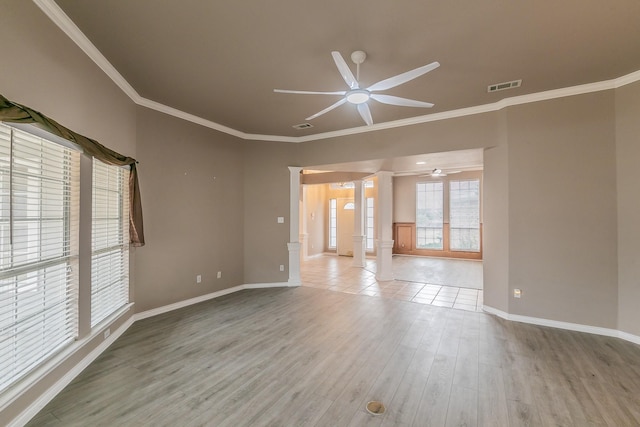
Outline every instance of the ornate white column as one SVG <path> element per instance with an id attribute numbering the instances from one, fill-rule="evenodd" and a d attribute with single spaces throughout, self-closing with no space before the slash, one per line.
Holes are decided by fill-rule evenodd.
<path id="1" fill-rule="evenodd" d="M 354 217 L 353 253 L 353 266 L 361 268 L 365 266 L 366 245 L 364 228 L 365 208 L 365 197 L 364 180 L 354 180 L 355 189 L 354 190 L 354 202 L 355 206 Z"/>
<path id="2" fill-rule="evenodd" d="M 376 279 L 380 281 L 388 281 L 393 280 L 392 262 L 393 236 L 392 230 L 393 202 L 393 184 L 392 180 L 393 172 L 381 171 L 376 174 L 378 178 L 377 227 L 377 234 L 378 238 L 376 242 L 377 246 L 376 265 L 377 266 Z"/>
<path id="3" fill-rule="evenodd" d="M 309 259 L 308 250 L 308 229 L 307 220 L 308 222 L 307 214 L 307 186 L 303 185 L 301 189 L 302 195 L 300 202 L 300 230 L 299 239 L 301 246 L 301 258 L 304 262 Z"/>
<path id="4" fill-rule="evenodd" d="M 288 286 L 301 286 L 300 267 L 300 244 L 299 239 L 300 229 L 299 225 L 300 205 L 300 177 L 301 167 L 294 167 L 290 166 L 290 229 L 290 240 L 288 244 L 289 258 L 289 273 Z"/>

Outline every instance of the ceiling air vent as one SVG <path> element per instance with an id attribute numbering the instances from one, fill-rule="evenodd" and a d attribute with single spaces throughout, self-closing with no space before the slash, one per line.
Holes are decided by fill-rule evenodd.
<path id="1" fill-rule="evenodd" d="M 512 81 L 489 85 L 488 88 L 488 93 L 504 90 L 520 87 L 522 82 L 521 78 L 520 80 L 516 80 Z"/>
<path id="2" fill-rule="evenodd" d="M 313 127 L 313 125 L 309 123 L 301 123 L 303 124 L 298 124 L 291 126 L 295 129 L 301 130 L 303 129 L 307 129 Z"/>

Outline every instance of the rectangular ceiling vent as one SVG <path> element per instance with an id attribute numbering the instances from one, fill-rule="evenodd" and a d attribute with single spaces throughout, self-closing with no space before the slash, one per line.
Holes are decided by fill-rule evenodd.
<path id="1" fill-rule="evenodd" d="M 312 124 L 308 123 L 301 123 L 303 124 L 298 124 L 291 126 L 295 129 L 301 130 L 304 129 L 312 128 L 313 126 Z"/>
<path id="2" fill-rule="evenodd" d="M 488 88 L 488 93 L 504 90 L 520 87 L 522 82 L 521 78 L 520 80 L 516 80 L 512 81 L 489 85 Z"/>

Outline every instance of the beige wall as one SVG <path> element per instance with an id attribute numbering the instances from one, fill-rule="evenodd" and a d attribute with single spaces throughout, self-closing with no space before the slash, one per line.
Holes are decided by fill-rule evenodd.
<path id="1" fill-rule="evenodd" d="M 136 127 L 135 106 L 89 58 L 65 35 L 30 1 L 2 1 L 0 16 L 0 93 L 11 100 L 34 108 L 73 130 L 92 138 L 125 155 L 136 157 Z M 103 341 L 102 335 L 98 335 L 37 382 L 21 396 L 7 406 L 0 408 L 0 425 L 6 425 Z M 85 232 L 81 236 L 80 257 L 86 269 L 90 259 L 90 240 L 85 233 L 90 226 L 86 221 L 80 226 Z M 128 312 L 111 324 L 112 331 L 129 319 L 132 313 Z M 81 211 L 91 212 L 90 199 L 81 200 Z M 81 288 L 85 290 L 90 286 L 86 275 L 81 275 Z M 131 286 L 135 286 L 135 277 L 132 273 L 130 280 Z M 135 263 L 135 251 L 132 251 L 131 264 Z"/>
<path id="2" fill-rule="evenodd" d="M 484 182 L 484 262 L 485 304 L 516 314 L 617 329 L 640 336 L 639 232 L 640 204 L 635 173 L 640 159 L 640 84 L 636 83 L 619 89 L 517 106 L 497 112 L 300 144 L 242 141 L 161 114 L 136 107 L 31 1 L 3 1 L 0 17 L 1 59 L 0 94 L 41 111 L 63 124 L 139 161 L 148 246 L 132 251 L 132 288 L 138 312 L 243 283 L 287 282 L 288 272 L 279 272 L 279 264 L 288 265 L 289 220 L 289 165 L 307 166 L 485 147 Z M 5 425 L 102 341 L 98 336 L 0 413 L 0 424 Z M 520 301 L 509 297 L 514 286 L 524 290 Z M 129 312 L 112 325 L 114 329 L 129 318 Z M 203 274 L 203 284 L 195 285 L 195 274 Z M 81 250 L 81 258 L 90 256 L 86 244 Z M 277 224 L 276 217 L 285 216 L 285 224 Z M 223 271 L 222 279 L 214 279 L 216 271 Z"/>
<path id="3" fill-rule="evenodd" d="M 615 90 L 616 128 L 617 179 L 618 243 L 618 277 L 619 283 L 618 328 L 623 331 L 640 337 L 640 193 L 638 181 L 638 171 L 640 167 L 640 83 L 635 83 Z"/>
<path id="4" fill-rule="evenodd" d="M 486 202 L 493 205 L 484 207 L 485 237 L 485 303 L 512 313 L 596 326 L 615 328 L 617 315 L 617 244 L 615 176 L 608 171 L 615 170 L 614 100 L 612 90 L 513 107 L 500 112 L 418 125 L 405 128 L 300 144 L 300 159 L 303 166 L 480 147 L 487 148 L 484 189 Z M 508 296 L 515 287 L 523 288 L 523 297 L 517 301 Z"/>
<path id="5" fill-rule="evenodd" d="M 488 306 L 507 313 L 509 312 L 509 201 L 508 190 L 509 186 L 508 171 L 508 149 L 506 143 L 506 133 L 504 133 L 498 146 L 485 149 L 483 157 L 484 168 L 483 175 L 483 216 L 484 220 L 483 227 L 483 303 Z M 504 120 L 500 121 L 504 124 Z"/>
<path id="6" fill-rule="evenodd" d="M 297 166 L 295 156 L 297 146 L 288 143 L 249 141 L 245 142 L 244 170 L 244 198 L 245 202 L 244 217 L 244 283 L 280 283 L 288 281 L 288 252 L 287 243 L 290 242 L 289 189 L 290 174 L 288 166 Z M 279 216 L 284 217 L 285 224 L 276 223 Z M 285 265 L 285 272 L 279 272 L 279 265 Z"/>
<path id="7" fill-rule="evenodd" d="M 522 299 L 510 299 L 510 313 L 615 329 L 617 321 L 617 239 L 614 111 L 614 91 L 606 91 L 511 107 L 507 111 L 508 140 L 509 222 L 509 289 L 522 288 Z"/>
<path id="8" fill-rule="evenodd" d="M 140 106 L 137 111 L 138 125 L 138 159 L 140 163 L 140 180 L 145 222 L 146 246 L 138 250 L 135 269 L 137 280 L 135 290 L 136 312 L 144 311 L 243 284 L 243 269 L 244 221 L 241 213 L 244 209 L 243 183 L 244 179 L 243 156 L 243 141 L 215 131 Z M 196 283 L 196 275 L 202 275 L 202 283 Z M 216 278 L 219 270 L 222 274 L 221 279 Z"/>
<path id="9" fill-rule="evenodd" d="M 410 126 L 309 142 L 298 144 L 300 166 L 308 167 L 313 170 L 313 166 L 363 160 L 384 159 L 418 154 L 453 151 L 465 149 L 487 147 L 495 145 L 499 137 L 498 121 L 498 113 L 486 113 L 441 121 L 418 124 Z"/>

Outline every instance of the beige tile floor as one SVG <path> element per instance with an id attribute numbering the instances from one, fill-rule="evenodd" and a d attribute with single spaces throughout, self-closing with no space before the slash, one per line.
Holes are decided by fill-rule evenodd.
<path id="1" fill-rule="evenodd" d="M 418 281 L 398 280 L 379 282 L 375 279 L 375 260 L 367 260 L 365 268 L 357 268 L 352 266 L 353 258 L 328 255 L 323 255 L 301 263 L 301 277 L 303 286 L 326 289 L 333 291 L 377 297 L 408 301 L 420 304 L 427 304 L 469 311 L 482 311 L 482 290 L 478 289 L 452 286 Z M 394 264 L 401 262 L 407 269 L 411 268 L 412 258 L 418 269 L 421 262 L 420 258 L 400 257 L 394 257 Z M 453 263 L 446 259 L 440 259 L 438 264 L 439 272 L 453 268 L 461 261 Z M 422 273 L 422 277 L 428 280 L 428 275 Z"/>

